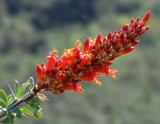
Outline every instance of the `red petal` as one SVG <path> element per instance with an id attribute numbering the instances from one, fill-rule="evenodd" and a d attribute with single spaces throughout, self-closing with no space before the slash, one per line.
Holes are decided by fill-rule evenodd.
<path id="1" fill-rule="evenodd" d="M 130 47 L 126 49 L 125 49 L 118 53 L 117 53 L 116 57 L 117 57 L 124 54 L 131 52 L 134 48 L 135 47 Z"/>
<path id="2" fill-rule="evenodd" d="M 91 72 L 88 74 L 84 74 L 83 76 L 79 77 L 87 82 L 88 81 L 92 81 L 96 78 L 97 74 L 96 75 L 96 70 Z M 86 70 L 86 72 L 87 72 L 87 71 Z"/>
<path id="3" fill-rule="evenodd" d="M 133 42 L 132 43 L 133 46 L 137 45 L 140 41 L 137 41 L 137 40 Z"/>
<path id="4" fill-rule="evenodd" d="M 140 20 L 139 16 L 136 20 L 138 23 Z"/>
<path id="5" fill-rule="evenodd" d="M 116 77 L 115 73 L 118 72 L 118 71 L 114 69 L 115 70 L 110 69 L 109 68 L 108 73 L 113 79 L 116 79 Z"/>
<path id="6" fill-rule="evenodd" d="M 84 92 L 82 91 L 84 90 L 80 87 L 83 86 L 76 83 L 74 84 L 63 87 L 63 90 L 74 90 L 75 92 L 78 91 L 80 93 Z"/>
<path id="7" fill-rule="evenodd" d="M 98 35 L 96 39 L 95 48 L 97 48 L 99 46 L 97 45 L 101 43 L 102 36 L 101 33 L 99 34 Z"/>
<path id="8" fill-rule="evenodd" d="M 134 18 L 132 18 L 130 22 L 132 25 L 134 22 Z"/>
<path id="9" fill-rule="evenodd" d="M 151 14 L 150 10 L 149 12 L 147 12 L 145 16 L 143 18 L 141 22 L 142 25 L 146 25 L 145 24 L 149 19 Z"/>
<path id="10" fill-rule="evenodd" d="M 89 42 L 89 37 L 85 40 L 84 44 L 83 53 L 82 51 L 83 54 L 87 52 L 89 50 L 89 46 L 90 40 Z"/>
<path id="11" fill-rule="evenodd" d="M 151 27 L 147 26 L 145 27 L 146 31 Z"/>
<path id="12" fill-rule="evenodd" d="M 38 66 L 37 64 L 37 78 L 39 82 L 43 79 L 43 74 L 42 69 L 39 64 Z"/>
<path id="13" fill-rule="evenodd" d="M 56 61 L 54 57 L 50 56 L 47 56 L 48 63 L 47 64 L 47 70 L 51 71 L 51 70 L 55 64 Z"/>
<path id="14" fill-rule="evenodd" d="M 125 31 L 128 29 L 128 25 L 126 24 L 121 28 Z"/>
<path id="15" fill-rule="evenodd" d="M 68 61 L 68 58 L 65 56 L 60 57 L 62 58 L 62 61 L 60 65 L 62 68 L 63 69 L 64 69 Z"/>
<path id="16" fill-rule="evenodd" d="M 107 37 L 108 40 L 109 38 L 109 41 L 112 37 L 112 33 L 110 31 Z"/>

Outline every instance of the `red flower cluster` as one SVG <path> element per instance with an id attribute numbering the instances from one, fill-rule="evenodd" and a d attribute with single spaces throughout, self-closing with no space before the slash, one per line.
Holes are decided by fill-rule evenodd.
<path id="1" fill-rule="evenodd" d="M 84 43 L 84 47 L 82 52 L 80 51 L 81 45 L 80 41 L 77 41 L 74 48 L 69 49 L 65 51 L 63 57 L 62 55 L 60 60 L 56 59 L 57 55 L 57 51 L 53 50 L 47 58 L 48 62 L 46 66 L 43 62 L 41 66 L 37 64 L 37 85 L 34 87 L 33 92 L 37 93 L 41 91 L 50 91 L 57 95 L 63 93 L 65 89 L 66 90 L 72 90 L 77 91 L 80 93 L 84 92 L 83 91 L 82 86 L 78 83 L 83 80 L 96 82 L 97 84 L 101 85 L 101 84 L 97 79 L 98 76 L 100 76 L 100 73 L 106 73 L 106 75 L 110 75 L 112 78 L 116 78 L 115 74 L 118 70 L 113 70 L 108 66 L 112 64 L 112 60 L 116 58 L 117 57 L 132 51 L 133 50 L 135 45 L 139 43 L 139 41 L 135 40 L 138 38 L 145 32 L 149 29 L 149 26 L 144 27 L 145 23 L 147 22 L 150 17 L 150 12 L 148 12 L 140 22 L 140 18 L 135 19 L 137 20 L 132 19 L 130 23 L 131 24 L 125 24 L 120 30 L 113 33 L 110 32 L 107 37 L 102 38 L 101 34 L 99 34 L 95 40 L 91 40 L 90 38 L 87 38 Z"/>

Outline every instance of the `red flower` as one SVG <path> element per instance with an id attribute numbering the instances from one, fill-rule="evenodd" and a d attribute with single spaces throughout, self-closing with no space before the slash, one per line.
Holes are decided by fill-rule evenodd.
<path id="1" fill-rule="evenodd" d="M 115 59 L 115 58 L 127 53 L 131 52 L 134 48 L 133 46 L 134 46 L 140 42 L 136 40 L 141 36 L 141 35 L 149 29 L 149 26 L 144 27 L 145 23 L 147 22 L 150 17 L 150 12 L 148 12 L 140 22 L 140 18 L 135 19 L 137 20 L 132 19 L 130 23 L 131 24 L 125 24 L 118 32 L 116 31 L 113 33 L 109 32 L 108 36 L 103 38 L 103 41 L 102 39 L 102 35 L 98 34 L 97 38 L 94 40 L 90 40 L 90 38 L 87 38 L 84 43 L 84 47 L 82 52 L 80 51 L 81 45 L 80 41 L 77 41 L 77 42 L 74 48 L 66 50 L 63 55 L 62 55 L 60 60 L 56 60 L 57 55 L 55 50 L 53 50 L 47 58 L 48 61 L 46 67 L 44 63 L 43 62 L 41 68 L 38 64 L 37 66 L 37 86 L 34 87 L 33 92 L 37 93 L 41 91 L 50 91 L 57 95 L 62 93 L 66 90 L 72 90 L 77 91 L 82 94 L 83 90 L 79 84 L 79 82 L 83 80 L 86 81 L 93 81 L 97 83 L 98 85 L 102 85 L 101 84 L 97 79 L 100 75 L 100 73 L 105 73 L 115 79 L 116 77 L 115 72 L 116 74 L 117 70 L 113 70 L 109 67 L 113 62 L 111 61 Z"/>
<path id="2" fill-rule="evenodd" d="M 40 65 L 37 65 L 37 77 L 38 81 L 41 81 L 43 79 L 43 75 L 42 68 L 41 69 Z"/>
<path id="3" fill-rule="evenodd" d="M 48 61 L 47 66 L 47 68 L 46 69 L 50 71 L 51 71 L 51 70 L 55 64 L 56 60 L 55 56 L 56 58 L 56 55 L 54 55 L 56 51 L 57 50 L 53 50 L 52 53 L 49 54 L 51 55 L 46 57 Z"/>

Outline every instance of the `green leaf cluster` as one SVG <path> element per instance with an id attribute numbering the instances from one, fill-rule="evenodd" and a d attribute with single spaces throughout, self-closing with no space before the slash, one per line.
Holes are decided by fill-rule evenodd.
<path id="1" fill-rule="evenodd" d="M 33 116 L 37 117 L 35 118 L 39 118 L 43 117 L 41 110 L 40 103 L 40 101 L 45 101 L 46 97 L 42 94 L 40 95 L 36 95 L 28 101 L 26 97 L 25 99 L 25 95 L 30 94 L 32 89 L 34 88 L 34 81 L 32 77 L 31 76 L 27 82 L 20 85 L 20 84 L 16 79 L 15 83 L 15 87 L 14 94 L 12 90 L 11 92 L 13 93 L 7 96 L 4 90 L 2 89 L 0 89 L 0 110 L 4 112 L 5 113 L 3 118 L 0 118 L 0 123 L 5 123 L 14 124 L 14 123 L 15 118 L 19 118 L 21 119 L 24 115 L 26 118 L 26 115 Z M 16 104 L 23 99 L 24 99 L 20 104 Z M 26 90 L 28 89 L 29 91 Z M 33 110 L 33 114 L 32 112 Z"/>
<path id="2" fill-rule="evenodd" d="M 13 124 L 14 120 L 14 119 L 13 115 L 9 112 L 7 110 L 8 104 L 12 101 L 13 97 L 12 95 L 9 95 L 8 98 L 4 90 L 2 89 L 0 89 L 0 99 L 1 97 L 0 103 L 1 111 L 5 111 L 5 115 L 4 113 L 2 120 L 1 118 L 0 123 L 8 123 Z"/>

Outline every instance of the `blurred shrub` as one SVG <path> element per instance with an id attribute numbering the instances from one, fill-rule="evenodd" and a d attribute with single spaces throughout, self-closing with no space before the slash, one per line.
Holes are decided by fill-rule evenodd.
<path id="1" fill-rule="evenodd" d="M 115 11 L 119 13 L 130 13 L 140 8 L 141 7 L 139 3 L 135 1 L 134 3 L 134 1 L 132 2 L 126 1 L 128 2 L 125 2 L 119 1 L 115 3 Z"/>
<path id="2" fill-rule="evenodd" d="M 57 1 L 53 4 L 52 4 L 48 7 L 42 8 L 44 9 L 39 9 L 35 12 L 35 16 L 33 17 L 32 22 L 36 28 L 42 30 L 47 29 L 51 27 L 51 25 L 64 25 L 70 23 L 77 22 L 81 22 L 79 23 L 85 24 L 89 22 L 92 19 L 96 17 L 96 13 L 94 7 L 94 0 L 86 0 L 69 0 L 65 1 Z"/>
<path id="3" fill-rule="evenodd" d="M 22 3 L 21 0 L 5 0 L 7 8 L 7 10 L 11 15 L 15 15 L 16 14 L 20 11 L 22 7 Z"/>

